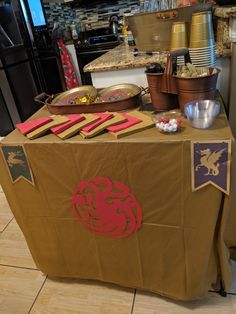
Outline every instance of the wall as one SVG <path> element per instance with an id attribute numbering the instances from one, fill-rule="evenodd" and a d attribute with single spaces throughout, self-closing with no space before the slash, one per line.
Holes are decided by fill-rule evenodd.
<path id="1" fill-rule="evenodd" d="M 59 22 L 62 27 L 65 27 L 71 25 L 73 21 L 78 21 L 78 18 L 76 14 L 76 11 L 67 4 L 60 3 L 59 0 L 58 1 L 54 0 L 55 1 L 50 1 L 44 2 L 44 6 L 47 20 L 49 27 L 52 28 L 55 22 Z"/>
<path id="2" fill-rule="evenodd" d="M 73 8 L 68 4 L 63 3 L 59 0 L 48 0 L 43 3 L 45 8 L 48 24 L 52 29 L 54 22 L 58 22 L 64 27 L 70 25 L 74 22 L 78 25 L 81 21 L 88 29 L 93 28 L 99 28 L 108 26 L 109 22 L 109 19 L 112 14 L 117 14 L 118 16 L 122 16 L 125 14 L 134 13 L 139 11 L 139 0 L 120 0 L 112 1 L 112 3 L 106 2 L 99 2 L 101 3 L 91 5 L 87 4 L 86 7 L 82 7 Z"/>
<path id="3" fill-rule="evenodd" d="M 229 100 L 229 94 L 230 76 L 230 64 L 231 58 L 227 57 L 223 57 L 225 58 L 220 58 L 216 59 L 216 67 L 220 68 L 221 71 L 219 75 L 217 84 L 217 88 L 220 92 L 226 106 L 228 106 Z"/>
<path id="4" fill-rule="evenodd" d="M 80 7 L 76 9 L 76 13 L 82 23 L 86 25 L 88 29 L 93 28 L 105 27 L 108 26 L 110 16 L 114 14 L 121 16 L 125 14 L 135 13 L 139 12 L 139 0 L 117 0 L 110 3 L 106 2 L 107 3 L 101 3 L 94 5 L 84 7 Z"/>

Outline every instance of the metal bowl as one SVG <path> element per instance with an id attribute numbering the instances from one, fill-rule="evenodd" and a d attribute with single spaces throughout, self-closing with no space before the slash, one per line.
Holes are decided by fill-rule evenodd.
<path id="1" fill-rule="evenodd" d="M 212 125 L 215 118 L 220 112 L 220 104 L 218 101 L 210 100 L 202 100 L 198 101 L 193 101 L 186 104 L 184 108 L 184 112 L 187 118 L 190 122 L 193 127 L 196 128 L 204 128 L 202 129 L 208 128 Z"/>

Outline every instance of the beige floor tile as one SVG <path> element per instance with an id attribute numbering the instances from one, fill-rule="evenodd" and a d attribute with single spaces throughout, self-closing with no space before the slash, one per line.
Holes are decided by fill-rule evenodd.
<path id="1" fill-rule="evenodd" d="M 0 193 L 3 193 L 2 186 L 0 184 Z"/>
<path id="2" fill-rule="evenodd" d="M 36 266 L 32 258 L 24 237 L 22 233 L 14 218 L 9 224 L 0 237 L 0 264 L 5 265 L 17 266 L 21 267 L 32 268 L 36 269 Z"/>
<path id="3" fill-rule="evenodd" d="M 4 193 L 1 192 L 0 195 L 0 234 L 11 220 L 13 217 L 13 215 L 6 199 Z"/>
<path id="4" fill-rule="evenodd" d="M 35 299 L 39 291 L 43 284 L 45 277 L 40 271 L 34 270 L 29 270 L 11 267 L 0 266 L 0 314 L 27 314 Z"/>
<path id="5" fill-rule="evenodd" d="M 236 296 L 228 295 L 226 299 L 215 293 L 209 293 L 206 299 L 201 300 L 185 302 L 177 301 L 173 301 L 169 299 L 161 297 L 155 294 L 137 291 L 135 301 L 133 314 L 188 314 L 192 313 L 201 314 L 236 314 Z"/>
<path id="6" fill-rule="evenodd" d="M 98 314 L 130 314 L 131 311 L 134 293 L 133 289 L 120 288 L 116 286 L 92 281 L 82 281 L 74 279 L 56 279 L 47 279 L 45 284 L 30 313 L 38 314 L 40 313 L 47 314 L 45 313 L 55 314 L 53 313 L 62 314 Z"/>

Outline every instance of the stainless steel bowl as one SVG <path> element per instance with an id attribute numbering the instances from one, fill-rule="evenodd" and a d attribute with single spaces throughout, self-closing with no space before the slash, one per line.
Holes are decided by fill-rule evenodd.
<path id="1" fill-rule="evenodd" d="M 186 104 L 184 108 L 184 112 L 187 118 L 190 122 L 193 127 L 196 128 L 202 128 L 204 129 L 209 127 L 212 125 L 215 118 L 220 112 L 220 104 L 218 101 L 210 100 L 202 100 L 198 101 L 193 101 Z"/>

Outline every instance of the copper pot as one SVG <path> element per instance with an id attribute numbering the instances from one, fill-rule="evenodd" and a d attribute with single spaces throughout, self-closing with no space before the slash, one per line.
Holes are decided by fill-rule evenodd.
<path id="1" fill-rule="evenodd" d="M 170 110 L 174 108 L 178 107 L 178 102 L 177 95 L 175 94 L 166 93 L 162 92 L 162 80 L 163 74 L 153 73 L 146 73 L 148 83 L 149 87 L 150 97 L 151 95 L 152 104 L 153 108 L 157 110 Z"/>
<path id="2" fill-rule="evenodd" d="M 82 87 L 85 91 L 87 86 L 82 86 L 65 92 L 60 94 L 50 96 L 45 93 L 43 93 L 35 97 L 35 101 L 46 105 L 50 113 L 55 114 L 66 114 L 89 113 L 104 112 L 108 111 L 113 112 L 121 111 L 129 109 L 138 107 L 141 103 L 141 94 L 145 92 L 139 86 L 132 84 L 120 84 L 112 86 L 100 91 L 101 93 L 105 91 L 109 91 L 117 89 L 129 89 L 133 95 L 125 99 L 109 102 L 105 102 L 86 104 L 69 104 L 68 102 L 69 96 L 76 97 L 76 92 L 81 91 Z"/>
<path id="3" fill-rule="evenodd" d="M 205 99 L 214 100 L 215 98 L 216 87 L 218 75 L 220 73 L 220 69 L 216 68 L 211 68 L 210 69 L 211 74 L 212 73 L 214 69 L 218 70 L 217 71 L 216 73 L 201 77 L 189 78 L 175 77 L 178 94 L 179 105 L 182 112 L 184 112 L 184 105 L 194 100 L 203 100 Z"/>

